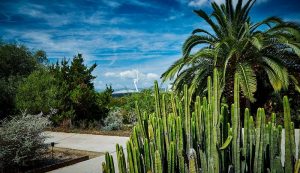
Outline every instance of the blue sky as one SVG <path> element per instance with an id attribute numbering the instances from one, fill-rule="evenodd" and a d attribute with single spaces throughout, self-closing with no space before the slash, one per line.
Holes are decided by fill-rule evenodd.
<path id="1" fill-rule="evenodd" d="M 181 46 L 194 28 L 209 28 L 206 24 L 191 11 L 199 8 L 210 11 L 210 1 L 215 1 L 221 4 L 224 0 L 107 0 L 33 0 L 0 0 L 0 36 L 3 40 L 15 42 L 23 44 L 34 50 L 41 49 L 45 50 L 49 59 L 53 62 L 65 57 L 71 58 L 78 53 L 82 53 L 88 66 L 93 63 L 99 64 L 93 74 L 97 77 L 94 82 L 96 89 L 104 89 L 106 84 L 112 84 L 113 88 L 117 89 L 122 88 L 134 88 L 133 81 L 138 72 L 139 78 L 138 87 L 143 88 L 152 86 L 154 80 L 159 80 L 160 75 L 181 55 Z M 251 13 L 252 21 L 259 21 L 266 17 L 275 15 L 287 20 L 300 22 L 300 0 L 258 0 Z"/>

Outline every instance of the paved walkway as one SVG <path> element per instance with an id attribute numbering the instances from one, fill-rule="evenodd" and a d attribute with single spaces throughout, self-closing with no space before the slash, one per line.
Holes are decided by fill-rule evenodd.
<path id="1" fill-rule="evenodd" d="M 115 147 L 117 143 L 123 146 L 124 150 L 126 146 L 126 142 L 129 138 L 128 137 L 108 136 L 101 135 L 81 134 L 72 133 L 50 132 L 44 132 L 51 137 L 47 139 L 47 143 L 53 142 L 58 143 L 54 145 L 56 147 L 74 149 L 89 151 L 100 152 L 104 153 L 109 151 L 113 156 L 114 160 L 116 161 Z M 72 165 L 59 169 L 49 172 L 50 173 L 102 173 L 102 162 L 105 161 L 105 155 L 98 157 L 82 162 Z M 281 160 L 283 164 L 285 152 L 284 151 L 284 131 L 283 129 L 281 144 L 281 153 L 282 151 Z M 300 130 L 296 128 L 295 133 L 296 147 L 299 144 Z M 118 169 L 117 162 L 114 161 L 116 172 Z M 298 153 L 298 150 L 295 152 Z M 126 151 L 123 153 L 126 154 Z"/>
<path id="2" fill-rule="evenodd" d="M 115 161 L 116 157 L 115 148 L 117 143 L 121 145 L 125 148 L 126 146 L 126 142 L 129 138 L 128 137 L 108 136 L 101 135 L 81 134 L 72 133 L 52 132 L 47 132 L 44 133 L 50 137 L 46 141 L 46 143 L 56 142 L 55 147 L 74 149 L 81 150 L 97 152 L 101 152 L 103 153 L 108 152 L 112 153 Z M 105 161 L 105 155 L 98 157 L 82 162 L 49 172 L 50 173 L 102 173 L 102 162 Z M 117 166 L 115 163 L 115 169 Z"/>

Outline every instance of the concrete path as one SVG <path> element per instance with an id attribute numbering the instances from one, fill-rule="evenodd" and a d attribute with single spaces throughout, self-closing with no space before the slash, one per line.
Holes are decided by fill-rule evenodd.
<path id="1" fill-rule="evenodd" d="M 101 153 L 110 152 L 113 156 L 116 161 L 116 157 L 115 148 L 117 143 L 121 145 L 125 148 L 126 146 L 126 142 L 129 138 L 128 137 L 108 136 L 102 135 L 80 134 L 73 133 L 51 132 L 46 131 L 48 132 L 44 132 L 50 137 L 46 141 L 46 143 L 56 142 L 55 147 L 74 149 L 81 150 L 97 152 L 103 152 Z M 98 157 L 82 162 L 49 172 L 50 173 L 102 173 L 102 162 L 105 161 L 105 155 Z M 115 164 L 115 168 L 117 168 L 117 164 Z"/>
<path id="2" fill-rule="evenodd" d="M 118 168 L 117 164 L 116 159 L 115 147 L 117 143 L 123 146 L 124 149 L 126 149 L 126 143 L 129 138 L 127 137 L 107 136 L 101 135 L 79 134 L 72 133 L 50 132 L 44 132 L 51 137 L 45 142 L 49 143 L 52 142 L 56 142 L 55 147 L 75 149 L 88 151 L 101 152 L 106 153 L 104 152 L 109 152 L 113 155 L 116 172 Z M 49 172 L 50 173 L 102 173 L 102 162 L 105 161 L 105 155 L 98 157 L 66 167 Z M 284 161 L 284 152 L 285 148 L 284 147 L 285 143 L 284 138 L 284 129 L 282 133 L 281 148 L 282 153 L 281 157 L 282 165 Z M 297 148 L 299 144 L 300 130 L 296 128 L 295 133 L 295 139 Z M 298 153 L 298 148 L 295 152 Z M 126 154 L 126 151 L 123 153 Z"/>

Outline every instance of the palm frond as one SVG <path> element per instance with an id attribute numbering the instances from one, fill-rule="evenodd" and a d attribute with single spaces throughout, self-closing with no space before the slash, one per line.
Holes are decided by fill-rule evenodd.
<path id="1" fill-rule="evenodd" d="M 222 37 L 220 36 L 222 35 L 220 30 L 218 26 L 212 21 L 206 12 L 200 9 L 201 10 L 194 10 L 195 13 L 206 21 L 211 27 L 218 37 Z"/>
<path id="2" fill-rule="evenodd" d="M 163 82 L 165 82 L 167 80 L 172 80 L 172 79 L 176 74 L 182 67 L 184 64 L 184 60 L 185 59 L 181 58 L 179 59 L 175 62 L 161 75 L 162 81 Z"/>
<path id="3" fill-rule="evenodd" d="M 251 41 L 250 41 L 253 46 L 259 50 L 261 50 L 263 46 L 262 39 L 259 35 L 252 37 Z"/>
<path id="4" fill-rule="evenodd" d="M 195 35 L 197 33 L 204 33 L 215 39 L 217 38 L 214 36 L 214 35 L 207 31 L 203 29 L 198 28 L 192 31 L 192 35 Z"/>
<path id="5" fill-rule="evenodd" d="M 277 17 L 271 16 L 273 17 L 270 17 L 266 19 L 263 20 L 263 21 L 256 23 L 252 25 L 251 24 L 250 31 L 251 33 L 255 32 L 257 28 L 258 28 L 263 25 L 265 25 L 269 26 L 270 29 L 272 27 L 271 24 L 278 24 L 283 23 L 282 19 Z"/>
<path id="6" fill-rule="evenodd" d="M 271 83 L 275 91 L 280 91 L 283 87 L 283 89 L 287 89 L 289 84 L 288 72 L 286 68 L 284 67 L 279 63 L 268 57 L 263 57 L 263 60 L 269 68 L 266 68 L 265 66 L 265 70 L 266 70 L 269 77 Z M 270 78 L 271 77 L 273 81 L 273 85 Z M 272 71 L 272 75 L 271 73 Z"/>
<path id="7" fill-rule="evenodd" d="M 300 48 L 299 43 L 284 43 L 291 48 L 295 53 L 296 54 L 297 54 L 300 59 Z"/>
<path id="8" fill-rule="evenodd" d="M 236 71 L 236 73 L 240 81 L 240 83 L 241 89 L 243 93 L 246 97 L 247 98 L 252 102 L 254 102 L 255 101 L 254 94 L 255 93 L 257 89 L 257 85 L 256 76 L 252 68 L 249 64 L 245 63 L 238 63 Z"/>
<path id="9" fill-rule="evenodd" d="M 205 36 L 191 35 L 185 42 L 182 48 L 183 56 L 184 58 L 188 56 L 192 48 L 197 45 L 200 44 L 204 43 L 208 44 L 213 45 L 214 40 L 213 38 L 209 36 Z"/>
<path id="10" fill-rule="evenodd" d="M 300 93 L 300 86 L 298 80 L 292 75 L 290 75 L 290 79 L 291 79 L 295 87 L 295 90 Z"/>

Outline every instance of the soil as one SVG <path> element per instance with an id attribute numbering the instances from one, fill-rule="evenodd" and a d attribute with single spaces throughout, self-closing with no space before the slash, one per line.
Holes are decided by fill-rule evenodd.
<path id="1" fill-rule="evenodd" d="M 26 166 L 12 166 L 4 168 L 1 170 L 0 168 L 0 173 L 21 173 L 34 172 L 40 168 L 46 167 L 52 165 L 58 164 L 75 159 L 86 156 L 89 156 L 89 159 L 103 155 L 103 153 L 77 150 L 70 149 L 58 148 L 54 147 L 52 153 L 52 149 L 50 149 L 44 154 L 42 158 L 38 160 L 32 161 L 26 164 Z"/>
<path id="2" fill-rule="evenodd" d="M 132 131 L 132 127 L 124 127 L 123 129 L 119 130 L 115 130 L 109 131 L 94 129 L 83 129 L 75 128 L 69 129 L 71 128 L 52 127 L 53 128 L 48 128 L 45 130 L 56 132 L 74 133 L 89 134 L 100 135 L 117 136 L 121 136 L 128 137 L 130 136 Z"/>

